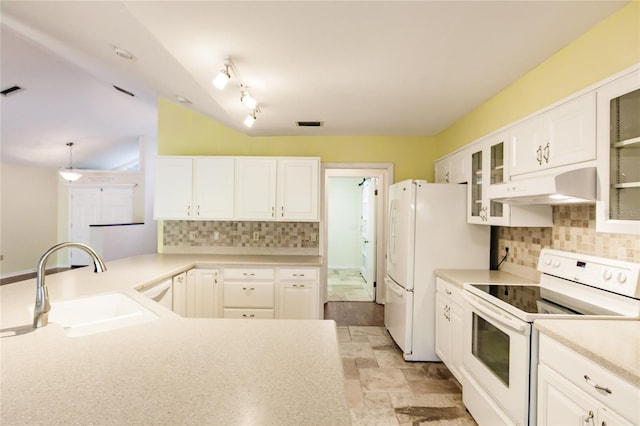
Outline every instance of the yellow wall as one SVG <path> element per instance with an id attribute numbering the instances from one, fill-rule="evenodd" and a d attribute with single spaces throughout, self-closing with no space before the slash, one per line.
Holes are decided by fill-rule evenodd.
<path id="1" fill-rule="evenodd" d="M 521 78 L 442 132 L 435 137 L 434 146 L 435 159 L 530 114 L 640 62 L 640 2 L 636 0 L 599 23 L 569 45 L 562 49 L 526 74 Z"/>
<path id="2" fill-rule="evenodd" d="M 430 143 L 432 137 L 412 137 L 354 136 L 301 136 L 249 137 L 216 122 L 204 116 L 160 98 L 158 106 L 159 123 L 158 140 L 158 155 L 222 155 L 245 156 L 311 156 L 320 157 L 322 162 L 394 163 L 395 181 L 411 178 L 418 179 L 430 179 L 433 174 L 434 144 Z"/>

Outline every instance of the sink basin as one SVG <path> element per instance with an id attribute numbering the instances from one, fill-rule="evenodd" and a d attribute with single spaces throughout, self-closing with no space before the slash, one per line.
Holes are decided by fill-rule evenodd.
<path id="1" fill-rule="evenodd" d="M 51 309 L 48 316 L 49 322 L 61 325 L 69 336 L 83 336 L 143 323 L 159 319 L 156 315 L 123 293 L 114 293 L 81 298 L 59 302 L 51 302 Z"/>

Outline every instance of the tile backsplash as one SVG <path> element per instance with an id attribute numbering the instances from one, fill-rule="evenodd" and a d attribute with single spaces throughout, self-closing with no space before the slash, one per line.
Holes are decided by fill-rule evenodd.
<path id="1" fill-rule="evenodd" d="M 572 206 L 553 206 L 553 227 L 549 228 L 525 227 L 499 227 L 499 257 L 503 256 L 505 247 L 509 247 L 509 254 L 507 262 L 522 267 L 535 269 L 541 249 L 546 247 L 559 250 L 640 263 L 640 236 L 604 233 L 596 233 L 595 226 L 595 205 L 576 205 Z"/>
<path id="2" fill-rule="evenodd" d="M 286 252 L 288 254 L 316 254 L 319 249 L 319 223 L 315 222 L 248 222 L 218 221 L 165 221 L 163 227 L 163 245 L 166 252 L 181 252 L 222 253 L 226 252 L 256 254 L 274 254 Z"/>

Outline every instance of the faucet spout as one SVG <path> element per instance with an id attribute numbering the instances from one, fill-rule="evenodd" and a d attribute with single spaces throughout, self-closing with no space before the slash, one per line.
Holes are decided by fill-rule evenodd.
<path id="1" fill-rule="evenodd" d="M 100 273 L 106 271 L 106 267 L 103 261 L 97 253 L 90 247 L 84 244 L 75 242 L 63 242 L 52 247 L 45 252 L 38 261 L 37 268 L 36 298 L 34 310 L 33 324 L 33 328 L 45 327 L 48 323 L 48 313 L 50 309 L 48 290 L 45 283 L 45 269 L 47 261 L 52 254 L 61 249 L 67 247 L 80 249 L 89 254 L 93 261 L 94 265 L 94 273 Z"/>

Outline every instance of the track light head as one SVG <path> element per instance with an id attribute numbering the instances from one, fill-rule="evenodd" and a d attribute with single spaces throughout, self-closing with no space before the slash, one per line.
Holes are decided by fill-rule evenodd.
<path id="1" fill-rule="evenodd" d="M 245 118 L 244 123 L 245 126 L 251 128 L 255 122 L 256 121 L 256 117 L 257 111 L 258 110 L 254 109 L 251 114 L 250 114 Z"/>
<path id="2" fill-rule="evenodd" d="M 221 69 L 213 80 L 212 83 L 217 89 L 222 90 L 223 90 L 230 79 L 229 67 L 229 63 L 227 62 L 222 70 Z"/>
<path id="3" fill-rule="evenodd" d="M 246 87 L 242 89 L 240 100 L 249 110 L 254 110 L 257 105 L 257 102 L 252 96 Z"/>

